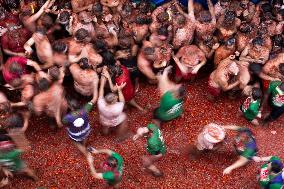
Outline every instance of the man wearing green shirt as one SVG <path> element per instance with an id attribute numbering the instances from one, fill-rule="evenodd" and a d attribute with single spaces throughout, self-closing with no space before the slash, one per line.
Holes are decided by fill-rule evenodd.
<path id="1" fill-rule="evenodd" d="M 252 92 L 251 96 L 248 97 L 241 106 L 240 109 L 242 112 L 245 118 L 253 124 L 255 125 L 259 125 L 257 118 L 257 117 L 259 114 L 260 103 L 262 95 L 262 91 L 258 88 L 254 87 L 252 90 Z"/>
<path id="2" fill-rule="evenodd" d="M 136 140 L 141 137 L 146 135 L 147 139 L 147 150 L 150 155 L 146 156 L 143 156 L 142 161 L 143 159 L 143 166 L 148 170 L 155 176 L 161 176 L 164 174 L 153 164 L 160 159 L 165 155 L 166 151 L 166 147 L 160 130 L 158 126 L 154 124 L 151 123 L 146 127 L 139 128 L 136 135 L 134 135 L 133 140 Z"/>
<path id="3" fill-rule="evenodd" d="M 106 181 L 109 186 L 113 186 L 114 188 L 118 188 L 122 178 L 123 170 L 123 166 L 124 162 L 122 157 L 117 153 L 111 150 L 107 149 L 105 149 L 97 150 L 91 147 L 88 148 L 88 149 L 91 153 L 96 154 L 98 154 L 103 153 L 108 155 L 107 161 L 103 163 L 103 168 L 104 172 L 102 173 L 97 173 L 95 169 L 93 163 L 94 160 L 92 155 L 90 153 L 87 157 L 87 158 L 90 168 L 92 176 L 98 179 L 102 179 Z"/>
<path id="4" fill-rule="evenodd" d="M 158 75 L 157 77 L 158 81 L 158 87 L 160 91 L 161 97 L 160 105 L 154 112 L 154 119 L 155 119 L 160 122 L 163 122 L 172 120 L 180 116 L 183 112 L 183 103 L 185 95 L 185 89 L 182 85 L 178 84 L 176 84 L 169 79 L 168 76 L 169 71 L 172 69 L 172 66 L 168 66 L 168 67 L 164 69 L 163 73 Z"/>
<path id="5" fill-rule="evenodd" d="M 265 95 L 264 94 L 264 99 L 260 109 L 262 112 L 263 108 L 265 102 L 266 103 L 269 97 L 269 102 L 271 109 L 271 111 L 269 115 L 265 118 L 264 119 L 264 124 L 266 124 L 277 119 L 278 118 L 284 113 L 284 83 L 280 81 L 271 81 L 269 85 L 268 89 Z"/>
<path id="6" fill-rule="evenodd" d="M 281 161 L 281 159 L 275 156 L 270 156 L 266 157 L 254 157 L 255 161 L 260 162 L 262 161 L 265 162 L 261 167 L 258 177 L 258 181 L 261 188 L 262 189 L 280 189 L 282 188 L 284 183 L 283 180 L 283 173 L 282 168 L 283 170 L 283 164 Z"/>

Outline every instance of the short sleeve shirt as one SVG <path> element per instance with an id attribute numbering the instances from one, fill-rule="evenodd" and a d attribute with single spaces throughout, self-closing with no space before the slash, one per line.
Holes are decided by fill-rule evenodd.
<path id="1" fill-rule="evenodd" d="M 148 129 L 152 131 L 152 136 L 148 139 L 147 144 L 147 151 L 152 155 L 165 154 L 166 152 L 166 148 L 163 137 L 160 130 L 157 125 L 151 124 L 147 125 Z"/>
<path id="2" fill-rule="evenodd" d="M 111 157 L 115 158 L 117 161 L 117 173 L 115 173 L 111 171 L 110 171 L 103 173 L 103 178 L 109 185 L 113 185 L 120 181 L 123 173 L 123 164 L 124 162 L 122 157 L 117 153 L 113 152 L 112 156 Z M 119 174 L 116 176 L 117 175 L 114 174 Z M 115 178 L 117 177 L 117 179 Z"/>
<path id="3" fill-rule="evenodd" d="M 248 97 L 244 102 L 241 107 L 241 111 L 242 111 L 244 115 L 247 120 L 251 121 L 258 115 L 260 104 L 260 100 L 255 100 L 255 101 L 250 97 Z"/>
<path id="4" fill-rule="evenodd" d="M 271 93 L 271 101 L 272 105 L 276 106 L 277 107 L 282 107 L 284 104 L 284 91 L 283 91 L 278 87 L 283 83 L 280 81 L 271 81 L 268 88 L 268 92 Z"/>
<path id="5" fill-rule="evenodd" d="M 19 78 L 23 75 L 27 73 L 26 67 L 27 63 L 27 59 L 23 57 L 15 56 L 16 57 L 12 57 L 8 58 L 8 59 L 4 65 L 3 68 L 2 72 L 4 80 L 8 83 L 10 84 L 14 79 Z M 16 73 L 12 73 L 10 70 L 10 67 L 13 62 L 15 62 L 19 64 L 22 68 L 23 72 L 20 74 Z"/>

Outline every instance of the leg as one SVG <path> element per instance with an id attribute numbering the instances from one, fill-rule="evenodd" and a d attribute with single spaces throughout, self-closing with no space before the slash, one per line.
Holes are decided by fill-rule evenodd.
<path id="1" fill-rule="evenodd" d="M 164 155 L 160 154 L 157 154 L 159 155 L 143 156 L 142 159 L 143 163 L 143 167 L 144 167 L 148 170 L 155 176 L 160 176 L 164 175 L 162 173 L 154 164 L 156 162 Z"/>
<path id="2" fill-rule="evenodd" d="M 251 121 L 252 124 L 258 126 L 259 124 L 258 120 L 256 119 L 255 119 Z"/>
<path id="3" fill-rule="evenodd" d="M 39 180 L 38 179 L 38 178 L 33 170 L 27 167 L 25 168 L 21 171 L 23 173 L 34 180 L 35 181 Z"/>
<path id="4" fill-rule="evenodd" d="M 132 99 L 129 103 L 130 105 L 134 107 L 143 112 L 144 111 L 146 110 L 144 109 L 139 105 L 136 103 L 135 99 Z"/>
<path id="5" fill-rule="evenodd" d="M 83 153 L 87 158 L 88 152 L 86 148 L 83 144 L 84 144 L 84 141 L 82 141 L 82 143 L 74 141 L 74 145 L 81 151 L 79 152 Z"/>

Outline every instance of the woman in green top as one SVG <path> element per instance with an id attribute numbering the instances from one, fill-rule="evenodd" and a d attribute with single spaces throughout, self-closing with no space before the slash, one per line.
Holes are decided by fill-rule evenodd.
<path id="1" fill-rule="evenodd" d="M 163 122 L 172 120 L 180 116 L 183 112 L 183 103 L 185 95 L 185 89 L 182 85 L 178 84 L 176 84 L 169 79 L 168 76 L 169 71 L 172 69 L 172 66 L 168 66 L 168 67 L 164 69 L 163 73 L 158 75 L 157 77 L 158 81 L 158 87 L 160 91 L 161 97 L 160 105 L 154 112 L 154 119 L 155 119 L 160 122 Z"/>
<path id="2" fill-rule="evenodd" d="M 161 171 L 153 164 L 160 159 L 165 155 L 166 151 L 166 147 L 160 130 L 158 126 L 154 124 L 149 124 L 147 125 L 149 126 L 140 128 L 137 130 L 137 134 L 133 137 L 133 140 L 136 140 L 141 137 L 146 135 L 147 137 L 147 150 L 150 155 L 148 156 L 143 156 L 143 166 L 148 170 L 155 176 L 161 176 L 163 175 Z"/>
<path id="3" fill-rule="evenodd" d="M 123 170 L 123 164 L 124 162 L 122 157 L 117 153 L 111 150 L 107 149 L 105 149 L 97 150 L 89 146 L 88 150 L 90 153 L 97 154 L 103 153 L 108 155 L 107 161 L 102 164 L 104 172 L 102 173 L 97 173 L 95 169 L 93 163 L 94 160 L 92 155 L 88 154 L 87 158 L 90 168 L 92 176 L 98 179 L 104 179 L 107 183 L 109 185 L 115 187 L 113 188 L 118 188 L 122 178 Z"/>
<path id="4" fill-rule="evenodd" d="M 259 123 L 257 119 L 258 114 L 259 116 L 259 111 L 261 99 L 262 97 L 262 93 L 261 89 L 260 89 L 256 87 L 255 86 L 252 90 L 252 92 L 251 96 L 248 97 L 241 106 L 240 109 L 243 114 L 245 118 L 253 124 L 255 125 L 259 125 Z"/>

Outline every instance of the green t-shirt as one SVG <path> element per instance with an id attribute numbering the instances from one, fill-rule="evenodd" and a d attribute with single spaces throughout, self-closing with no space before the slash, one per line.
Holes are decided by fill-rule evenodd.
<path id="1" fill-rule="evenodd" d="M 270 99 L 273 105 L 277 107 L 282 107 L 284 104 L 284 92 L 279 88 L 279 84 L 280 86 L 282 82 L 280 81 L 271 81 L 269 85 L 268 92 L 271 93 L 271 97 Z"/>
<path id="2" fill-rule="evenodd" d="M 248 121 L 251 121 L 255 119 L 255 118 L 258 114 L 260 106 L 260 100 L 253 101 L 251 97 L 248 97 L 242 105 L 241 108 L 241 112 L 242 110 L 243 114 Z"/>
<path id="3" fill-rule="evenodd" d="M 168 91 L 161 97 L 160 106 L 157 111 L 157 115 L 160 120 L 165 121 L 169 121 L 174 119 L 178 117 L 182 114 L 183 110 L 183 101 L 182 99 L 178 99 L 173 96 L 172 92 Z"/>
<path id="4" fill-rule="evenodd" d="M 123 162 L 124 162 L 122 157 L 117 153 L 113 152 L 112 156 L 111 157 L 115 158 L 117 161 L 117 172 L 118 170 L 117 174 L 118 174 L 116 178 L 115 174 L 117 173 L 110 171 L 103 173 L 103 178 L 109 185 L 113 185 L 119 182 L 121 179 L 123 172 Z"/>
<path id="5" fill-rule="evenodd" d="M 21 159 L 21 150 L 15 149 L 11 151 L 6 153 L 0 153 L 0 165 L 7 168 L 11 171 L 17 171 L 21 170 L 24 166 L 25 165 L 23 161 Z"/>
<path id="6" fill-rule="evenodd" d="M 278 186 L 281 186 L 283 185 L 279 183 L 270 184 L 270 186 L 269 183 L 271 179 L 274 179 L 272 178 L 276 176 L 271 175 L 268 168 L 268 164 L 275 160 L 281 161 L 280 158 L 273 156 L 272 156 L 269 161 L 262 165 L 261 168 L 260 172 L 259 183 L 261 186 L 266 188 L 269 185 L 269 188 L 272 189 L 278 189 Z M 279 189 L 282 188 L 280 187 L 279 187 Z"/>
<path id="7" fill-rule="evenodd" d="M 147 150 L 151 155 L 164 154 L 166 153 L 166 148 L 163 137 L 162 138 L 161 132 L 158 126 L 157 126 L 153 124 L 150 124 L 146 127 L 152 131 L 152 135 L 147 141 Z"/>

